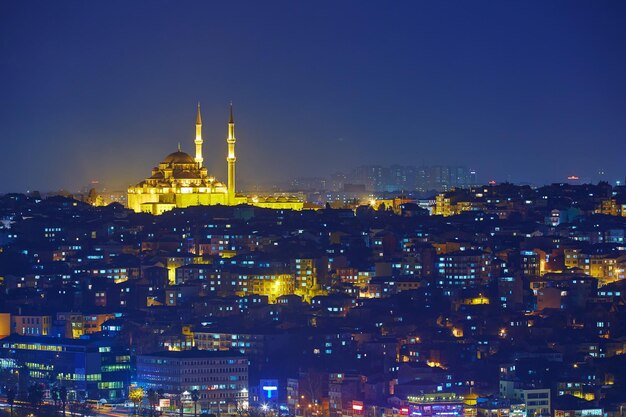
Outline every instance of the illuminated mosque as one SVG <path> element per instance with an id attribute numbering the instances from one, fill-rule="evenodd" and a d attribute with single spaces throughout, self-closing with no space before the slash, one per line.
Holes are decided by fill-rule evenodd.
<path id="1" fill-rule="evenodd" d="M 128 187 L 128 207 L 136 212 L 145 212 L 157 215 L 175 208 L 181 208 L 200 205 L 234 205 L 247 204 L 267 208 L 302 210 L 303 202 L 292 196 L 250 197 L 236 193 L 235 172 L 236 157 L 235 152 L 235 126 L 231 102 L 227 141 L 227 184 L 222 183 L 208 173 L 207 169 L 203 164 L 203 156 L 202 121 L 199 103 L 197 108 L 195 147 L 195 158 L 181 150 L 179 145 L 177 151 L 168 155 L 153 169 L 150 177 L 134 186 Z"/>

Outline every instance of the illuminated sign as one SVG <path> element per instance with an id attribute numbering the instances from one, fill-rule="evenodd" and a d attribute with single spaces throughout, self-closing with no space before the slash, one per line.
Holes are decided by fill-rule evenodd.
<path id="1" fill-rule="evenodd" d="M 353 401 L 352 408 L 355 411 L 362 411 L 364 407 L 363 402 L 359 401 Z"/>
<path id="2" fill-rule="evenodd" d="M 272 398 L 272 395 L 274 391 L 277 391 L 277 386 L 263 386 L 262 388 L 266 393 L 267 399 Z"/>

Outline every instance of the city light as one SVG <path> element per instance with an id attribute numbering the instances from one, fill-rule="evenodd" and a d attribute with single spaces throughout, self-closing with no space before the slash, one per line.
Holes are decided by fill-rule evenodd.
<path id="1" fill-rule="evenodd" d="M 426 2 L 242 2 L 81 2 L 78 8 L 57 2 L 3 2 L 0 133 L 4 143 L 0 200 L 0 404 L 6 417 L 626 417 L 626 152 L 626 47 L 626 2 Z"/>

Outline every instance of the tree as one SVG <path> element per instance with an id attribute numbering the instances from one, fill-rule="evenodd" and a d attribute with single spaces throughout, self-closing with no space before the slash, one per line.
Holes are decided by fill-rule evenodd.
<path id="1" fill-rule="evenodd" d="M 194 389 L 191 394 L 191 398 L 194 404 L 194 417 L 197 417 L 197 403 L 199 399 L 199 393 L 197 389 Z"/>
<path id="2" fill-rule="evenodd" d="M 68 394 L 67 389 L 65 386 L 61 386 L 61 387 L 58 392 L 58 397 L 61 402 L 62 407 L 63 417 L 67 416 L 66 415 L 66 407 L 68 398 Z"/>
<path id="3" fill-rule="evenodd" d="M 226 411 L 228 414 L 232 414 L 237 411 L 238 401 L 232 398 L 230 398 L 225 400 L 226 410 Z"/>
<path id="4" fill-rule="evenodd" d="M 40 407 L 43 401 L 44 394 L 43 385 L 35 383 L 31 385 L 28 389 L 28 401 L 36 410 Z"/>
<path id="5" fill-rule="evenodd" d="M 165 392 L 163 388 L 158 388 L 156 392 L 159 400 L 165 398 Z M 162 411 L 161 409 L 160 415 L 162 415 Z"/>
<path id="6" fill-rule="evenodd" d="M 137 408 L 141 403 L 143 400 L 144 396 L 144 392 L 143 388 L 139 387 L 134 387 L 136 388 L 131 388 L 129 392 L 129 400 L 133 403 L 134 407 L 134 415 L 137 415 Z"/>
<path id="7" fill-rule="evenodd" d="M 307 402 L 311 404 L 315 404 L 323 397 L 324 376 L 322 373 L 314 369 L 310 369 L 306 372 L 301 373 L 300 380 L 300 389 L 301 393 L 305 396 Z"/>
<path id="8" fill-rule="evenodd" d="M 52 386 L 50 389 L 50 396 L 53 401 L 53 406 L 54 404 L 55 410 L 58 406 L 59 400 L 59 390 L 57 386 Z"/>
<path id="9" fill-rule="evenodd" d="M 6 394 L 7 402 L 10 406 L 10 417 L 13 417 L 13 409 L 14 403 L 16 399 L 18 391 L 18 384 L 19 382 L 18 373 L 13 370 L 13 369 L 8 368 L 0 370 L 0 382 Z"/>
<path id="10" fill-rule="evenodd" d="M 0 383 L 5 390 L 11 387 L 15 387 L 18 383 L 18 377 L 16 372 L 9 368 L 0 370 Z"/>
<path id="11" fill-rule="evenodd" d="M 22 364 L 17 372 L 18 376 L 18 397 L 23 400 L 28 400 L 28 391 L 31 381 L 29 368 L 26 365 Z"/>
<path id="12" fill-rule="evenodd" d="M 158 393 L 153 389 L 151 387 L 147 392 L 147 397 L 150 408 L 150 413 L 152 417 L 156 416 L 156 406 L 158 405 L 159 399 Z"/>
<path id="13" fill-rule="evenodd" d="M 88 193 L 87 197 L 85 198 L 85 202 L 93 206 L 104 206 L 104 201 L 102 196 L 98 194 L 95 188 L 91 188 Z"/>
<path id="14" fill-rule="evenodd" d="M 178 407 L 179 417 L 183 417 L 184 406 L 182 392 L 179 390 L 175 392 L 175 396 L 174 396 L 176 403 Z M 173 404 L 169 405 L 172 407 L 172 411 L 174 411 L 174 406 Z"/>
<path id="15" fill-rule="evenodd" d="M 235 410 L 236 414 L 240 417 L 248 417 L 251 415 L 250 414 L 247 408 L 244 408 L 244 405 L 242 401 L 237 401 Z"/>
<path id="16" fill-rule="evenodd" d="M 16 391 L 14 387 L 10 387 L 6 389 L 6 392 L 7 402 L 10 406 L 10 417 L 13 417 L 13 409 L 16 396 Z"/>

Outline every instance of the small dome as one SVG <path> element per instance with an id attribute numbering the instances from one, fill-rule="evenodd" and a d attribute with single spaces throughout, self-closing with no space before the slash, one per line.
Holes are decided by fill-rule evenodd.
<path id="1" fill-rule="evenodd" d="M 195 163 L 194 159 L 188 154 L 184 152 L 180 151 L 179 151 L 172 153 L 167 156 L 166 157 L 163 162 L 165 163 L 184 164 L 191 164 Z"/>
<path id="2" fill-rule="evenodd" d="M 173 175 L 172 173 L 173 178 L 180 179 L 196 179 L 200 178 L 198 171 L 178 170 L 174 170 Z"/>

